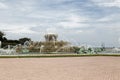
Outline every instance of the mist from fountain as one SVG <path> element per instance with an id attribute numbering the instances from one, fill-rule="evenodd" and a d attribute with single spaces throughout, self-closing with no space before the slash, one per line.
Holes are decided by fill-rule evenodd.
<path id="1" fill-rule="evenodd" d="M 7 49 L 1 48 L 0 49 L 0 55 L 12 55 L 17 54 L 16 49 L 13 47 L 12 49 L 10 45 L 9 44 Z"/>

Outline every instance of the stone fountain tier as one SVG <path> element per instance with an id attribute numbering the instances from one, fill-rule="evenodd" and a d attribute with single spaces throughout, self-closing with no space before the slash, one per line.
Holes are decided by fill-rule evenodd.
<path id="1" fill-rule="evenodd" d="M 58 35 L 53 33 L 49 33 L 44 35 L 46 42 L 50 42 L 57 41 Z"/>
<path id="2" fill-rule="evenodd" d="M 70 43 L 65 41 L 55 41 L 55 42 L 51 42 L 51 41 L 50 42 L 46 42 L 46 41 L 42 42 L 39 43 L 39 46 L 35 46 L 29 51 L 34 50 L 35 51 L 36 48 L 36 51 L 39 51 L 39 50 L 37 50 L 37 49 L 40 49 L 40 52 L 56 52 L 57 50 L 58 52 L 64 52 L 65 50 L 66 52 L 70 52 L 71 51 L 73 52 L 73 49 L 71 48 L 71 46 L 68 46 Z M 67 46 L 67 47 L 66 47 Z"/>
<path id="3" fill-rule="evenodd" d="M 29 42 L 29 45 L 28 42 L 24 42 L 28 44 L 20 45 L 16 48 L 17 53 L 18 52 L 22 52 L 20 51 L 24 52 L 26 51 L 29 52 L 41 52 L 39 53 L 46 52 L 55 52 L 59 50 L 60 52 L 62 49 L 62 52 L 65 45 L 66 47 L 69 43 L 70 42 L 62 41 L 45 41 L 41 42 Z M 66 48 L 66 50 L 67 50 L 67 49 Z"/>

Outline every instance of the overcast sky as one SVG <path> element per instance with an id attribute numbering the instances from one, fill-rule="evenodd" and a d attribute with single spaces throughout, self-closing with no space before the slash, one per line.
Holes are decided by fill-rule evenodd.
<path id="1" fill-rule="evenodd" d="M 101 45 L 99 44 L 104 43 L 108 46 L 119 46 L 120 44 L 120 0 L 0 0 L 0 30 L 5 32 L 8 39 L 18 39 L 22 37 L 29 37 L 33 40 L 35 41 L 39 41 L 44 40 L 44 34 L 49 33 L 57 33 L 59 36 L 59 40 L 64 40 L 69 41 L 75 44 L 87 44 L 95 46 Z"/>

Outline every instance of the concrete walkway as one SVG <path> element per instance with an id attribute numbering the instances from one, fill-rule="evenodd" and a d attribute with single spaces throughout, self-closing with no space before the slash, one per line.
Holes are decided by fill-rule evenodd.
<path id="1" fill-rule="evenodd" d="M 120 57 L 68 57 L 66 58 L 12 58 L 6 59 L 8 58 L 0 59 L 0 80 L 120 80 Z"/>

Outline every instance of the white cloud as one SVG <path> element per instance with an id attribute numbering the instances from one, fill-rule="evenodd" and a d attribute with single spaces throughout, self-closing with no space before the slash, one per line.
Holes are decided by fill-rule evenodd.
<path id="1" fill-rule="evenodd" d="M 9 33 L 14 33 L 18 34 L 22 33 L 27 34 L 33 34 L 38 32 L 36 32 L 31 30 L 31 26 L 29 25 L 22 24 L 24 25 L 20 24 L 0 24 L 2 26 L 0 27 L 2 31 Z"/>
<path id="2" fill-rule="evenodd" d="M 73 14 L 71 14 L 69 15 L 64 18 L 66 20 L 63 22 L 58 23 L 58 25 L 62 26 L 64 28 L 73 29 L 74 28 L 87 27 L 89 25 L 84 23 L 85 22 L 89 20 L 87 17 L 83 17 L 79 15 L 80 16 Z"/>
<path id="3" fill-rule="evenodd" d="M 0 2 L 0 9 L 8 9 L 8 6 L 4 3 Z"/>
<path id="4" fill-rule="evenodd" d="M 59 38 L 64 37 L 69 40 L 72 39 L 75 41 L 78 39 L 78 41 L 83 42 L 88 41 L 88 43 L 91 39 L 91 42 L 96 40 L 96 43 L 103 40 L 109 43 L 113 43 L 114 40 L 112 39 L 118 37 L 118 35 L 120 35 L 120 26 L 119 20 L 120 22 L 119 16 L 120 18 L 119 11 L 119 10 L 115 8 L 112 8 L 108 10 L 105 10 L 109 8 L 102 8 L 104 7 L 120 7 L 120 3 L 119 0 L 91 0 L 96 4 L 90 4 L 92 3 L 88 0 L 83 1 L 79 0 L 32 0 L 4 0 L 0 1 L 0 9 L 6 9 L 4 10 L 0 10 L 0 29 L 3 31 L 5 31 L 7 38 L 14 39 L 21 37 L 28 36 L 26 37 L 31 37 L 31 39 L 34 39 L 39 40 L 41 36 L 43 38 L 44 33 L 59 33 L 57 34 L 61 37 Z M 112 14 L 112 10 L 114 9 L 116 9 L 114 11 L 118 14 L 114 14 L 115 12 Z M 108 42 L 107 38 L 109 35 L 109 42 Z M 66 1 L 72 1 L 72 3 L 68 2 Z M 83 4 L 81 6 L 79 3 L 79 2 Z M 96 5 L 100 6 L 101 7 L 96 7 Z M 111 12 L 109 15 L 109 11 Z M 114 33 L 117 32 L 117 34 Z M 104 33 L 103 34 L 103 35 L 100 34 Z M 107 16 L 106 14 L 107 12 Z"/>
<path id="5" fill-rule="evenodd" d="M 89 25 L 87 24 L 80 23 L 74 22 L 60 22 L 59 25 L 64 28 L 69 29 L 79 28 L 83 27 L 87 27 Z"/>
<path id="6" fill-rule="evenodd" d="M 76 33 L 78 34 L 84 32 L 83 30 L 77 30 Z"/>
<path id="7" fill-rule="evenodd" d="M 109 15 L 108 13 L 108 15 L 101 18 L 96 21 L 105 22 L 109 22 L 114 21 L 112 22 L 119 21 L 120 21 L 120 17 L 119 19 L 120 15 L 119 13 L 114 13 L 116 14 L 111 14 Z"/>
<path id="8" fill-rule="evenodd" d="M 116 32 L 116 36 L 117 34 L 120 35 L 119 31 L 120 33 L 120 25 L 119 27 L 120 24 L 110 24 L 108 28 L 107 26 L 107 29 L 113 32 Z"/>
<path id="9" fill-rule="evenodd" d="M 120 0 L 92 0 L 94 3 L 102 7 L 116 7 L 120 8 Z"/>
<path id="10" fill-rule="evenodd" d="M 72 22 L 84 22 L 88 20 L 88 18 L 76 15 L 74 14 L 72 14 L 68 16 L 68 20 Z"/>
<path id="11" fill-rule="evenodd" d="M 28 28 L 15 28 L 13 29 L 6 29 L 6 32 L 13 33 L 17 33 L 18 34 L 22 33 L 27 34 L 32 34 L 36 33 Z"/>
<path id="12" fill-rule="evenodd" d="M 46 31 L 47 33 L 52 34 L 52 33 L 55 34 L 57 33 L 57 29 L 54 27 L 49 27 L 51 28 L 47 28 Z"/>
<path id="13" fill-rule="evenodd" d="M 120 36 L 118 39 L 118 43 L 120 44 Z"/>

